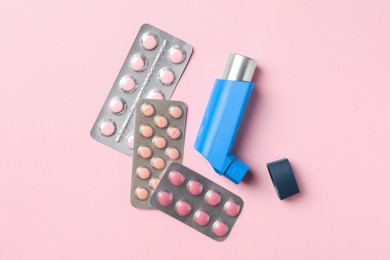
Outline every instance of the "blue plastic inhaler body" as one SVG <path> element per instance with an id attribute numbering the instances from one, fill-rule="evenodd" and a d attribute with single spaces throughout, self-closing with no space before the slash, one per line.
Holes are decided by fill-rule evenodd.
<path id="1" fill-rule="evenodd" d="M 255 61 L 242 55 L 234 54 L 230 54 L 222 79 L 217 79 L 211 94 L 194 146 L 210 163 L 217 173 L 226 177 L 237 184 L 241 182 L 248 170 L 249 166 L 234 156 L 231 151 L 241 122 L 245 112 L 254 84 L 251 80 L 256 66 Z"/>

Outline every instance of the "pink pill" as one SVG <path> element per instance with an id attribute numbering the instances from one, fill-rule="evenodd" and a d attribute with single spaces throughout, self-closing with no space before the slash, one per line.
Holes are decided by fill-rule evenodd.
<path id="1" fill-rule="evenodd" d="M 142 35 L 141 39 L 141 43 L 144 48 L 148 50 L 150 50 L 154 49 L 157 45 L 157 39 L 155 35 L 148 33 L 146 33 Z"/>
<path id="2" fill-rule="evenodd" d="M 165 161 L 160 157 L 154 157 L 153 159 L 152 157 L 151 164 L 155 169 L 160 170 L 164 168 L 165 166 Z"/>
<path id="3" fill-rule="evenodd" d="M 152 154 L 152 153 L 151 149 L 147 146 L 143 146 L 143 145 L 139 147 L 137 151 L 140 157 L 144 158 L 145 159 L 149 158 Z"/>
<path id="4" fill-rule="evenodd" d="M 168 55 L 169 59 L 172 63 L 177 64 L 183 62 L 183 61 L 185 57 L 184 51 L 180 50 L 178 47 L 175 47 L 171 48 Z"/>
<path id="5" fill-rule="evenodd" d="M 195 220 L 195 221 L 198 225 L 203 226 L 207 225 L 209 222 L 210 217 L 209 216 L 208 214 L 202 211 L 197 211 L 194 216 Z"/>
<path id="6" fill-rule="evenodd" d="M 147 96 L 147 98 L 152 99 L 160 100 L 164 100 L 165 98 L 162 92 L 161 92 L 157 90 L 152 90 L 154 91 L 149 92 Z"/>
<path id="7" fill-rule="evenodd" d="M 165 116 L 161 115 L 157 115 L 154 119 L 154 121 L 155 125 L 159 128 L 164 128 L 168 125 L 168 121 Z"/>
<path id="8" fill-rule="evenodd" d="M 221 197 L 217 192 L 213 191 L 209 191 L 207 192 L 205 197 L 208 204 L 212 206 L 215 206 L 219 204 L 221 200 Z"/>
<path id="9" fill-rule="evenodd" d="M 141 125 L 139 129 L 140 134 L 145 137 L 148 138 L 152 136 L 154 132 L 152 127 L 148 125 Z"/>
<path id="10" fill-rule="evenodd" d="M 125 92 L 133 92 L 135 90 L 137 83 L 134 78 L 126 76 L 122 78 L 121 79 L 119 83 L 120 88 Z"/>
<path id="11" fill-rule="evenodd" d="M 149 104 L 146 104 L 146 103 L 142 105 L 140 111 L 141 109 L 142 114 L 147 117 L 149 117 L 153 115 L 154 113 L 154 109 L 153 105 Z"/>
<path id="12" fill-rule="evenodd" d="M 228 226 L 224 223 L 221 221 L 215 221 L 213 224 L 212 229 L 214 233 L 215 234 L 221 237 L 226 235 L 228 231 Z"/>
<path id="13" fill-rule="evenodd" d="M 149 194 L 148 190 L 144 188 L 138 187 L 135 192 L 136 197 L 140 200 L 146 200 L 148 198 Z"/>
<path id="14" fill-rule="evenodd" d="M 152 142 L 155 147 L 159 149 L 161 149 L 165 148 L 167 143 L 165 138 L 161 136 L 156 136 L 154 137 Z"/>
<path id="15" fill-rule="evenodd" d="M 180 201 L 176 203 L 175 209 L 180 216 L 184 216 L 188 215 L 191 211 L 191 207 L 190 204 L 184 201 Z"/>
<path id="16" fill-rule="evenodd" d="M 194 180 L 192 180 L 188 182 L 187 187 L 188 191 L 193 195 L 196 196 L 202 193 L 203 189 L 203 185 L 199 182 Z"/>
<path id="17" fill-rule="evenodd" d="M 151 188 L 155 190 L 159 184 L 160 183 L 160 179 L 158 178 L 153 178 L 151 179 L 149 184 Z"/>
<path id="18" fill-rule="evenodd" d="M 130 134 L 127 139 L 127 144 L 130 149 L 134 149 L 134 135 Z"/>
<path id="19" fill-rule="evenodd" d="M 102 135 L 107 136 L 111 136 L 115 133 L 116 129 L 116 126 L 114 122 L 110 120 L 104 120 L 106 121 L 102 121 L 99 125 L 99 131 L 100 131 Z"/>
<path id="20" fill-rule="evenodd" d="M 145 58 L 142 56 L 138 54 L 134 55 L 133 55 L 130 60 L 130 66 L 133 70 L 137 72 L 142 71 L 145 67 Z"/>
<path id="21" fill-rule="evenodd" d="M 225 203 L 224 208 L 225 212 L 227 215 L 232 217 L 237 216 L 240 210 L 240 206 L 239 205 L 232 201 L 229 201 Z"/>
<path id="22" fill-rule="evenodd" d="M 172 194 L 168 192 L 164 191 L 160 191 L 157 195 L 157 199 L 160 205 L 164 206 L 168 206 L 172 203 L 173 199 Z"/>
<path id="23" fill-rule="evenodd" d="M 122 99 L 118 98 L 113 98 L 110 100 L 109 107 L 110 111 L 115 114 L 117 114 L 123 111 L 125 107 L 124 102 Z"/>
<path id="24" fill-rule="evenodd" d="M 136 173 L 139 178 L 143 180 L 149 179 L 151 174 L 148 168 L 144 167 L 139 167 L 136 169 Z"/>
<path id="25" fill-rule="evenodd" d="M 168 136 L 172 139 L 175 140 L 179 138 L 180 138 L 181 134 L 181 133 L 180 129 L 179 129 L 175 127 L 169 127 L 167 131 Z"/>
<path id="26" fill-rule="evenodd" d="M 165 153 L 167 157 L 171 160 L 177 160 L 179 158 L 180 154 L 178 150 L 179 149 L 169 147 L 169 148 L 166 149 Z"/>
<path id="27" fill-rule="evenodd" d="M 159 75 L 159 79 L 162 84 L 167 86 L 172 84 L 175 78 L 173 71 L 167 68 L 164 68 L 160 70 Z"/>
<path id="28" fill-rule="evenodd" d="M 171 106 L 168 111 L 169 111 L 170 116 L 176 119 L 180 118 L 182 116 L 183 112 L 183 110 L 178 106 Z"/>
<path id="29" fill-rule="evenodd" d="M 182 185 L 185 179 L 183 174 L 180 172 L 174 170 L 169 173 L 168 177 L 170 181 L 174 186 L 178 186 Z"/>

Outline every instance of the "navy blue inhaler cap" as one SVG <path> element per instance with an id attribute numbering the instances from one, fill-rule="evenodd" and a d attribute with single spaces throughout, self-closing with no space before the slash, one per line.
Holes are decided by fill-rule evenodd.
<path id="1" fill-rule="evenodd" d="M 287 198 L 295 194 L 299 193 L 299 189 L 296 180 L 291 166 L 288 159 L 284 158 L 267 164 L 267 167 L 272 181 L 276 192 L 280 200 Z"/>

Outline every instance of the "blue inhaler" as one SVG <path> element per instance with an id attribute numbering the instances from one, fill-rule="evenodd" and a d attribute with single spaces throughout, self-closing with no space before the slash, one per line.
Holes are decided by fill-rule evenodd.
<path id="1" fill-rule="evenodd" d="M 254 85 L 251 81 L 256 67 L 256 62 L 250 58 L 237 54 L 230 54 L 223 74 L 222 79 L 217 79 L 215 83 L 194 145 L 195 149 L 201 153 L 210 163 L 217 173 L 226 177 L 237 184 L 241 182 L 248 170 L 249 166 L 234 156 L 231 151 L 241 122 L 251 94 Z"/>

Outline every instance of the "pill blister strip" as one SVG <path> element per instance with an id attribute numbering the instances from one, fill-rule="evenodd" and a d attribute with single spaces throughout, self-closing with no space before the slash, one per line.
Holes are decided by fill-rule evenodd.
<path id="1" fill-rule="evenodd" d="M 191 227 L 217 241 L 222 241 L 227 238 L 243 208 L 243 200 L 238 196 L 179 163 L 172 163 L 166 171 L 150 200 L 151 205 Z"/>
<path id="2" fill-rule="evenodd" d="M 91 136 L 96 140 L 128 155 L 133 155 L 134 124 L 135 118 L 134 112 L 137 101 L 142 98 L 149 98 L 163 100 L 169 100 L 187 64 L 192 53 L 192 47 L 185 42 L 148 24 L 144 24 L 140 29 L 110 92 L 95 122 L 91 131 Z"/>
<path id="3" fill-rule="evenodd" d="M 131 192 L 130 199 L 133 206 L 137 208 L 152 209 L 149 201 L 163 174 L 171 162 L 182 162 L 183 154 L 186 117 L 187 109 L 185 103 L 178 101 L 164 101 L 148 99 L 141 99 L 137 104 L 134 137 L 134 150 L 132 168 L 132 173 Z"/>

